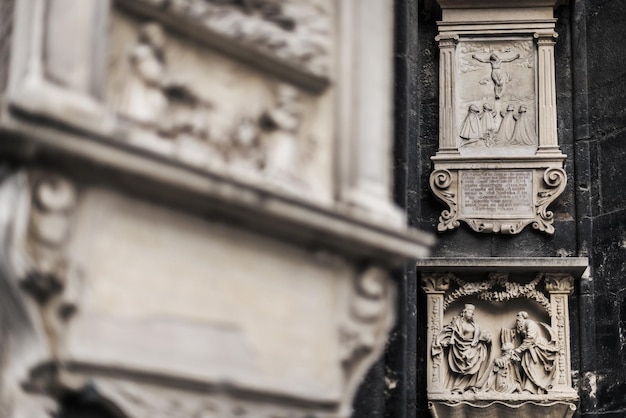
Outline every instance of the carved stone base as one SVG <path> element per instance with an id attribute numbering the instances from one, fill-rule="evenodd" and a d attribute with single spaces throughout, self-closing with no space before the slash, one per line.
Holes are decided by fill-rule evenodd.
<path id="1" fill-rule="evenodd" d="M 432 401 L 428 404 L 430 412 L 434 418 L 460 418 L 478 416 L 488 418 L 529 418 L 533 417 L 550 418 L 568 418 L 572 416 L 577 408 L 574 403 L 566 401 L 535 401 L 531 400 L 509 401 L 494 400 L 464 401 L 443 400 L 441 401 Z"/>
<path id="2" fill-rule="evenodd" d="M 533 228 L 550 234 L 554 234 L 553 213 L 546 208 L 562 193 L 566 185 L 566 174 L 558 163 L 550 167 L 534 167 L 523 164 L 513 165 L 498 164 L 498 169 L 482 166 L 460 169 L 453 164 L 445 164 L 437 163 L 430 177 L 430 184 L 434 194 L 449 207 L 442 211 L 437 229 L 441 232 L 459 227 L 461 221 L 467 223 L 474 231 L 490 233 L 518 234 L 530 223 Z"/>

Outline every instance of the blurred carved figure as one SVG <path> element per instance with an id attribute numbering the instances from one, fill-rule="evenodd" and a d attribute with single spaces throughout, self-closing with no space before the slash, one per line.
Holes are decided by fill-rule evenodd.
<path id="1" fill-rule="evenodd" d="M 166 74 L 164 50 L 165 38 L 163 31 L 157 23 L 148 23 L 141 27 L 137 44 L 131 52 L 130 57 L 131 72 L 125 107 L 123 113 L 135 122 L 147 127 L 157 126 L 166 112 L 168 104 L 168 100 L 162 88 L 162 84 Z"/>

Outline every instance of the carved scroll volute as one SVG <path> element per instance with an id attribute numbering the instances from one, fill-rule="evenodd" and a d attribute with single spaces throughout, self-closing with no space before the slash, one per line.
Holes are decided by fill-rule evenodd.
<path id="1" fill-rule="evenodd" d="M 395 292 L 388 271 L 379 266 L 371 265 L 355 277 L 350 297 L 348 316 L 341 325 L 339 331 L 341 350 L 341 358 L 346 384 L 340 416 L 348 416 L 352 403 L 352 398 L 365 373 L 382 352 L 389 332 L 394 322 L 394 306 Z"/>
<path id="2" fill-rule="evenodd" d="M 549 293 L 551 306 L 551 323 L 552 329 L 556 330 L 559 348 L 558 368 L 555 379 L 555 390 L 559 391 L 568 392 L 572 391 L 571 377 L 568 371 L 571 369 L 571 356 L 569 343 L 570 339 L 568 296 L 571 295 L 574 289 L 574 279 L 570 274 L 550 273 L 544 275 L 545 285 L 546 289 Z"/>
<path id="3" fill-rule="evenodd" d="M 441 330 L 443 323 L 443 317 L 444 309 L 443 305 L 445 292 L 449 289 L 450 281 L 455 277 L 451 274 L 426 274 L 422 276 L 423 289 L 427 297 L 428 320 L 427 331 L 427 346 L 429 350 L 432 346 L 435 339 Z M 437 357 L 428 362 L 428 393 L 444 393 L 443 378 L 443 367 L 441 367 L 441 358 Z"/>
<path id="4" fill-rule="evenodd" d="M 567 182 L 567 177 L 565 171 L 557 167 L 546 169 L 543 175 L 543 181 L 538 192 L 537 192 L 535 205 L 536 211 L 535 221 L 531 224 L 533 228 L 550 234 L 554 234 L 553 217 L 553 212 L 546 209 L 565 189 Z"/>
<path id="5" fill-rule="evenodd" d="M 430 178 L 430 183 L 431 189 L 436 196 L 450 208 L 442 211 L 437 228 L 439 232 L 459 227 L 460 223 L 458 219 L 458 207 L 457 203 L 458 195 L 457 186 L 458 182 L 457 179 L 458 173 L 455 171 L 453 175 L 450 171 L 443 169 L 432 171 Z"/>
<path id="6" fill-rule="evenodd" d="M 46 330 L 53 357 L 58 358 L 62 349 L 67 321 L 76 309 L 80 269 L 69 259 L 68 250 L 78 198 L 78 191 L 70 181 L 56 174 L 44 172 L 34 172 L 29 174 L 29 181 L 31 189 L 31 199 L 27 230 L 23 248 L 17 248 L 25 262 L 25 268 L 20 277 L 22 286 L 38 303 L 41 317 Z"/>

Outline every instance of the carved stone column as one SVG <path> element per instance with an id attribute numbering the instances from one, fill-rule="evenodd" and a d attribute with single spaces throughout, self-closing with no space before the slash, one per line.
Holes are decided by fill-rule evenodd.
<path id="1" fill-rule="evenodd" d="M 570 336 L 568 300 L 568 296 L 572 294 L 574 289 L 574 278 L 568 274 L 545 274 L 546 288 L 550 296 L 552 328 L 556 330 L 559 343 L 559 356 L 557 376 L 555 380 L 556 385 L 554 389 L 565 392 L 572 392 L 570 369 L 571 369 Z"/>
<path id="2" fill-rule="evenodd" d="M 436 37 L 439 45 L 440 53 L 439 73 L 440 75 L 439 100 L 439 150 L 443 153 L 458 153 L 458 144 L 455 123 L 455 81 L 456 59 L 456 46 L 459 40 L 459 36 L 455 34 L 443 34 Z"/>
<path id="3" fill-rule="evenodd" d="M 538 91 L 539 123 L 539 146 L 538 153 L 558 153 L 559 149 L 558 145 L 557 124 L 556 94 L 555 77 L 554 47 L 558 36 L 556 32 L 540 32 L 533 34 L 537 44 L 538 54 L 538 78 L 539 82 Z"/>
<path id="4" fill-rule="evenodd" d="M 427 310 L 428 314 L 427 335 L 427 346 L 431 347 L 441 330 L 444 310 L 443 305 L 445 292 L 449 289 L 451 275 L 433 274 L 427 274 L 422 277 L 423 289 L 427 296 Z M 429 393 L 441 393 L 444 391 L 443 382 L 443 368 L 441 364 L 441 358 L 436 361 L 428 361 L 427 374 Z"/>

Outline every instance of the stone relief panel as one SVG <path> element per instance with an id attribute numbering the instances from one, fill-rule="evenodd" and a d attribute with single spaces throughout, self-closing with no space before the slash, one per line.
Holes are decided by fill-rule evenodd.
<path id="1" fill-rule="evenodd" d="M 180 37 L 155 21 L 142 22 L 127 14 L 115 12 L 112 19 L 110 63 L 106 101 L 118 118 L 118 139 L 130 145 L 206 171 L 226 174 L 308 199 L 330 200 L 332 119 L 328 95 L 318 96 L 298 86 L 261 72 L 239 61 Z M 261 7 L 254 2 L 250 14 Z M 231 9 L 236 5 L 220 5 Z"/>
<path id="2" fill-rule="evenodd" d="M 456 49 L 458 56 L 458 79 L 457 130 L 462 154 L 471 149 L 499 148 L 504 147 L 537 146 L 536 117 L 536 99 L 535 52 L 532 38 L 522 40 L 460 41 Z"/>
<path id="3" fill-rule="evenodd" d="M 466 280 L 454 274 L 426 274 L 422 276 L 423 288 L 427 295 L 428 311 L 428 349 L 430 353 L 428 361 L 428 398 L 440 408 L 439 401 L 446 402 L 446 407 L 463 404 L 472 408 L 484 407 L 495 399 L 514 409 L 528 402 L 538 405 L 551 401 L 569 403 L 575 410 L 576 395 L 571 385 L 569 355 L 569 320 L 567 316 L 567 297 L 573 289 L 573 277 L 567 274 L 540 273 L 530 280 L 507 273 L 492 272 L 483 280 L 476 277 Z"/>
<path id="4" fill-rule="evenodd" d="M 504 18 L 528 13 L 533 5 L 505 4 L 498 5 L 498 13 L 490 14 L 488 9 L 463 3 L 464 12 L 446 11 L 448 7 L 457 8 L 456 1 L 442 3 L 444 11 L 436 39 L 440 49 L 439 106 L 439 149 L 431 158 L 433 165 L 430 182 L 434 194 L 449 207 L 441 212 L 438 231 L 442 232 L 459 227 L 462 220 L 476 232 L 518 234 L 528 225 L 549 234 L 554 233 L 552 214 L 546 207 L 564 191 L 566 183 L 563 161 L 567 157 L 559 150 L 556 126 L 556 100 L 554 48 L 556 38 L 555 19 L 524 20 Z M 461 15 L 473 16 L 466 20 Z"/>

